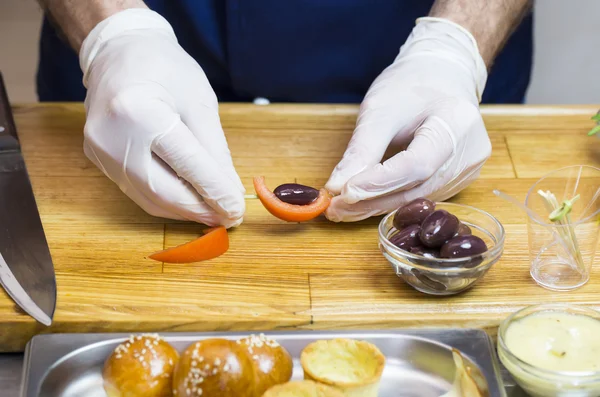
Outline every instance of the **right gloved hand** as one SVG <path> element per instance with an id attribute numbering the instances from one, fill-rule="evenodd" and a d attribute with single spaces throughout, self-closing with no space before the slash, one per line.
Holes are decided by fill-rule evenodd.
<path id="1" fill-rule="evenodd" d="M 149 214 L 166 218 L 194 221 L 212 226 L 221 225 L 232 227 L 240 224 L 245 211 L 244 188 L 234 168 L 226 140 L 219 119 L 217 98 L 200 66 L 180 47 L 170 24 L 158 14 L 147 9 L 130 9 L 118 13 L 99 23 L 86 38 L 80 52 L 80 62 L 84 77 L 84 84 L 88 90 L 85 105 L 87 116 L 84 134 L 84 149 L 86 156 L 128 196 Z"/>

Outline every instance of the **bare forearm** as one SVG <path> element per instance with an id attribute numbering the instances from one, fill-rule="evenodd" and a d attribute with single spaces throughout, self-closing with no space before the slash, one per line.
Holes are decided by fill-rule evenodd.
<path id="1" fill-rule="evenodd" d="M 506 41 L 520 22 L 531 6 L 531 0 L 436 0 L 429 16 L 445 18 L 459 24 L 472 33 L 478 44 L 479 50 L 487 66 L 490 67 L 497 55 L 504 45 Z"/>
<path id="2" fill-rule="evenodd" d="M 99 22 L 120 11 L 131 8 L 147 8 L 143 0 L 38 0 L 47 11 L 55 23 L 59 25 L 60 29 L 71 45 L 78 52 L 82 43 L 89 33 Z"/>

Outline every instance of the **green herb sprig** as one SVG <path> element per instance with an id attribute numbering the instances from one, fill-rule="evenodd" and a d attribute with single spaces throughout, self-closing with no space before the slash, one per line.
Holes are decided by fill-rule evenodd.
<path id="1" fill-rule="evenodd" d="M 588 132 L 588 136 L 590 136 L 594 135 L 599 132 L 600 132 L 600 112 L 599 112 L 591 118 L 592 120 L 596 122 L 596 126 L 593 128 Z"/>
<path id="2" fill-rule="evenodd" d="M 557 225 L 558 235 L 563 245 L 571 256 L 576 265 L 581 272 L 585 272 L 585 267 L 578 244 L 577 239 L 571 220 L 570 214 L 574 204 L 581 197 L 578 195 L 569 200 L 564 200 L 560 205 L 553 192 L 539 190 L 538 194 L 544 199 L 544 203 L 549 213 L 549 220 Z"/>

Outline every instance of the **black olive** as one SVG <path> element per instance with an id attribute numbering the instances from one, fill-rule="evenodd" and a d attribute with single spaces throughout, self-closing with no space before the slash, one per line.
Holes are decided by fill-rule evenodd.
<path id="1" fill-rule="evenodd" d="M 423 245 L 432 248 L 440 247 L 448 240 L 452 238 L 458 230 L 459 226 L 459 221 L 457 217 L 444 210 L 436 210 L 428 216 L 423 222 L 421 226 L 420 238 Z"/>
<path id="2" fill-rule="evenodd" d="M 421 245 L 410 248 L 410 252 L 416 255 L 419 255 L 429 259 L 436 258 L 440 258 L 440 254 L 439 250 L 431 248 L 427 248 Z"/>
<path id="3" fill-rule="evenodd" d="M 418 270 L 413 268 L 411 272 L 421 283 L 432 290 L 440 292 L 447 291 L 448 287 L 443 283 L 433 279 L 435 276 L 430 277 L 426 275 Z"/>
<path id="4" fill-rule="evenodd" d="M 398 209 L 394 217 L 393 222 L 394 227 L 399 230 L 409 225 L 416 224 L 421 224 L 425 218 L 433 212 L 435 208 L 435 203 L 425 198 L 417 198 Z"/>
<path id="5" fill-rule="evenodd" d="M 456 233 L 454 237 L 459 236 L 473 235 L 471 230 L 470 227 L 465 224 L 461 222 L 460 222 L 458 230 Z"/>
<path id="6" fill-rule="evenodd" d="M 408 251 L 413 247 L 421 244 L 419 236 L 420 229 L 420 225 L 411 225 L 401 230 L 390 238 L 390 242 L 399 248 Z"/>
<path id="7" fill-rule="evenodd" d="M 319 190 L 308 186 L 292 183 L 287 184 L 283 184 L 279 186 L 274 190 L 274 194 L 282 201 L 290 204 L 299 205 L 307 205 L 315 201 L 319 195 Z"/>
<path id="8" fill-rule="evenodd" d="M 440 255 L 444 258 L 462 258 L 481 254 L 487 251 L 487 247 L 484 241 L 479 237 L 471 235 L 464 236 L 458 236 L 451 239 L 443 245 L 440 251 Z"/>

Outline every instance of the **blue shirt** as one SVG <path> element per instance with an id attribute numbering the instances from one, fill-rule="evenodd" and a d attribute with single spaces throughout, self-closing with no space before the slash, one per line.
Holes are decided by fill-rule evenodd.
<path id="1" fill-rule="evenodd" d="M 162 15 L 171 23 L 183 48 L 198 61 L 207 75 L 220 101 L 249 101 L 257 97 L 265 97 L 278 102 L 356 103 L 361 101 L 370 85 L 380 72 L 392 62 L 411 31 L 417 18 L 428 14 L 434 0 L 417 0 L 146 0 L 148 6 Z M 41 34 L 37 88 L 40 101 L 82 101 L 86 97 L 77 56 L 45 18 Z M 497 58 L 490 73 L 482 103 L 521 103 L 523 99 L 531 76 L 533 45 L 532 18 L 530 14 L 520 25 Z"/>

